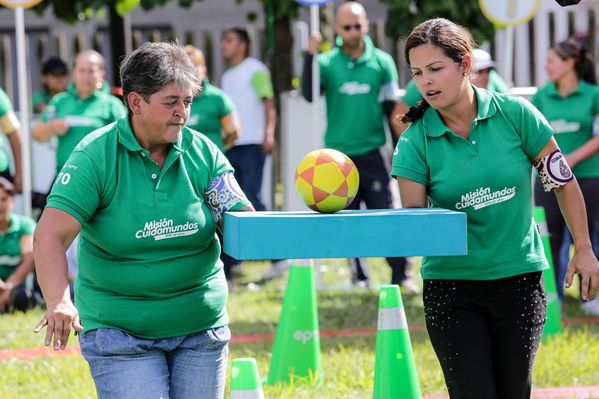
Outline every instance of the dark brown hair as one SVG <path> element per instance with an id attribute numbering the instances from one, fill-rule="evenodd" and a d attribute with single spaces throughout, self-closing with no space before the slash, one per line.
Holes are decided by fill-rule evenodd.
<path id="1" fill-rule="evenodd" d="M 588 53 L 586 46 L 573 39 L 569 39 L 569 40 L 558 43 L 553 46 L 552 49 L 558 56 L 561 60 L 573 59 L 575 63 L 574 67 L 578 78 L 590 83 L 594 84 L 596 83 L 595 66 L 592 58 Z"/>
<path id="2" fill-rule="evenodd" d="M 15 193 L 15 188 L 13 184 L 7 179 L 3 177 L 0 177 L 0 189 L 4 190 L 9 196 L 13 197 Z"/>
<path id="3" fill-rule="evenodd" d="M 421 45 L 428 44 L 438 47 L 450 58 L 457 63 L 461 63 L 464 56 L 472 53 L 475 43 L 470 33 L 463 27 L 449 20 L 442 18 L 435 18 L 423 22 L 414 28 L 406 40 L 404 55 L 409 66 L 410 64 L 409 53 L 411 49 L 415 48 Z M 400 116 L 401 122 L 406 123 L 412 122 L 421 118 L 429 105 L 423 98 L 416 107 L 411 107 L 405 115 Z"/>

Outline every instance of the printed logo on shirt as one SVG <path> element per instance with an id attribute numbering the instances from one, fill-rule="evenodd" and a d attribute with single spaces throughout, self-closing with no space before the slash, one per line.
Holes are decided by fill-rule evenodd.
<path id="1" fill-rule="evenodd" d="M 465 209 L 469 207 L 473 207 L 476 210 L 492 205 L 509 200 L 515 196 L 516 191 L 516 187 L 504 187 L 503 189 L 492 192 L 489 187 L 481 187 L 477 189 L 461 196 L 461 201 L 455 204 L 455 208 L 459 210 Z"/>
<path id="2" fill-rule="evenodd" d="M 94 120 L 92 119 L 81 116 L 75 115 L 65 116 L 64 121 L 70 125 L 68 126 L 77 127 L 77 126 L 82 127 L 93 126 L 94 124 Z"/>
<path id="3" fill-rule="evenodd" d="M 339 89 L 340 94 L 346 94 L 351 96 L 359 94 L 365 94 L 370 93 L 371 89 L 370 84 L 366 83 L 361 83 L 354 81 L 350 82 L 345 82 Z"/>
<path id="4" fill-rule="evenodd" d="M 186 124 L 192 126 L 196 125 L 199 121 L 199 115 L 190 115 L 188 119 Z"/>
<path id="5" fill-rule="evenodd" d="M 580 123 L 575 121 L 569 122 L 563 119 L 553 120 L 549 122 L 551 126 L 556 134 L 578 132 L 580 129 Z"/>
<path id="6" fill-rule="evenodd" d="M 163 219 L 146 222 L 143 229 L 138 230 L 135 234 L 136 239 L 153 237 L 155 241 L 185 236 L 192 235 L 198 232 L 198 223 L 188 221 L 187 223 L 175 225 L 172 219 L 163 218 Z"/>

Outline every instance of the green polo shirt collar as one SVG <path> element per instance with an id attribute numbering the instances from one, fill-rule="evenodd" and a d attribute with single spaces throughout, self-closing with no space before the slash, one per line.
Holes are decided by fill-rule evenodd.
<path id="1" fill-rule="evenodd" d="M 567 96 L 566 97 L 568 97 L 578 95 L 584 95 L 584 91 L 587 85 L 588 85 L 584 80 L 580 79 L 579 78 L 579 82 L 575 90 Z M 552 82 L 548 84 L 547 91 L 548 95 L 552 97 L 559 98 L 563 98 L 564 96 L 561 95 L 558 91 L 555 82 Z"/>
<path id="2" fill-rule="evenodd" d="M 67 88 L 67 92 L 76 98 L 78 98 L 82 100 L 83 101 L 87 101 L 96 97 L 101 93 L 105 93 L 109 94 L 108 83 L 105 81 L 101 89 L 96 91 L 92 92 L 90 96 L 84 100 L 79 96 L 79 94 L 76 89 L 74 82 L 70 81 L 68 84 Z"/>
<path id="3" fill-rule="evenodd" d="M 125 117 L 121 118 L 117 121 L 118 137 L 121 144 L 130 151 L 135 152 L 141 151 L 149 155 L 149 152 L 140 145 L 135 136 L 131 128 L 129 117 L 128 115 Z M 192 138 L 190 134 L 185 134 L 185 129 L 179 136 L 177 142 L 173 143 L 172 146 L 178 154 L 185 152 L 191 144 Z"/>
<path id="4" fill-rule="evenodd" d="M 351 59 L 349 55 L 342 51 L 343 40 L 341 36 L 336 36 L 336 45 L 339 49 L 339 53 L 341 54 L 349 60 L 352 61 L 357 65 L 364 63 L 372 59 L 374 55 L 374 45 L 370 37 L 365 34 L 362 38 L 365 45 L 363 53 L 356 59 Z"/>
<path id="5" fill-rule="evenodd" d="M 472 84 L 478 103 L 478 108 L 476 121 L 487 119 L 494 115 L 497 111 L 495 103 L 492 100 L 492 98 L 488 91 L 480 89 L 473 85 Z M 439 113 L 433 110 L 435 112 L 426 112 L 423 117 L 423 121 L 426 128 L 426 134 L 430 137 L 439 137 L 451 130 L 445 125 L 440 116 Z"/>

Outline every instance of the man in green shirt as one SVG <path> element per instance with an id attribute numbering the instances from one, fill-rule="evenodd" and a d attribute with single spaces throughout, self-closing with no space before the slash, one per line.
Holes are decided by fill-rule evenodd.
<path id="1" fill-rule="evenodd" d="M 325 94 L 327 114 L 327 123 L 324 141 L 325 147 L 336 149 L 348 155 L 356 165 L 360 174 L 360 185 L 355 199 L 347 209 L 359 209 L 362 202 L 370 209 L 383 209 L 392 207 L 391 194 L 389 188 L 388 157 L 381 153 L 387 141 L 387 136 L 384 124 L 384 116 L 390 117 L 398 97 L 397 71 L 394 61 L 390 55 L 375 47 L 368 35 L 369 24 L 364 7 L 357 2 L 351 1 L 342 4 L 337 10 L 335 28 L 338 35 L 335 48 L 318 56 L 321 89 Z M 302 92 L 307 101 L 312 101 L 312 61 L 320 40 L 320 35 L 314 35 L 310 41 L 310 46 L 305 56 L 302 77 Z M 392 284 L 407 284 L 412 282 L 406 277 L 406 259 L 402 257 L 386 258 L 392 270 Z M 362 264 L 360 259 L 352 259 L 352 282 L 357 285 L 370 285 L 369 278 L 366 266 Z"/>

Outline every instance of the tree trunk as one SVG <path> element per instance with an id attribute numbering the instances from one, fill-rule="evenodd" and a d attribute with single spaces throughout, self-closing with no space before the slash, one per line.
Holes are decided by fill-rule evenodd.
<path id="1" fill-rule="evenodd" d="M 121 85 L 119 73 L 120 63 L 125 56 L 126 55 L 125 24 L 124 18 L 117 13 L 114 6 L 108 6 L 109 14 L 109 34 L 111 46 L 111 51 L 112 63 L 111 67 L 113 80 L 112 81 L 113 87 L 120 87 Z"/>

